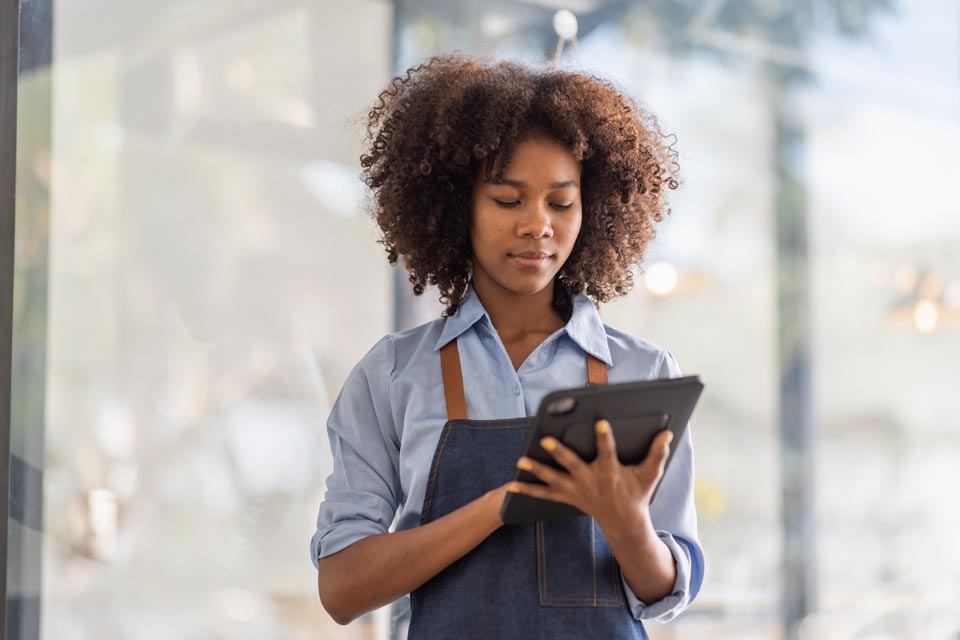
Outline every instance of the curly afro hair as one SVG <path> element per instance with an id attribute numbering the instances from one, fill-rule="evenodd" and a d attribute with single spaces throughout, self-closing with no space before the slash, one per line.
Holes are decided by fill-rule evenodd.
<path id="1" fill-rule="evenodd" d="M 518 62 L 474 57 L 458 51 L 433 57 L 392 80 L 366 115 L 365 153 L 360 156 L 363 180 L 372 191 L 370 213 L 383 234 L 378 242 L 385 247 L 391 265 L 402 259 L 416 295 L 421 295 L 428 284 L 438 287 L 446 318 L 457 310 L 472 272 L 472 252 L 469 234 L 473 183 L 479 171 L 500 181 L 515 146 L 532 135 L 547 135 L 565 146 L 580 163 L 583 222 L 574 248 L 555 278 L 554 306 L 565 320 L 570 318 L 572 295 L 584 291 L 596 305 L 628 292 L 634 285 L 631 265 L 638 264 L 655 233 L 654 225 L 670 213 L 663 187 L 678 188 L 679 168 L 675 151 L 654 117 L 607 79 L 555 67 L 539 68 Z"/>

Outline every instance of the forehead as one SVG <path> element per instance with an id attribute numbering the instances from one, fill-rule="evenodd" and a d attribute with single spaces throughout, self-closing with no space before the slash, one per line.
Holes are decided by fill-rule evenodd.
<path id="1" fill-rule="evenodd" d="M 496 175 L 505 159 L 501 152 L 494 157 L 492 168 L 489 175 L 485 175 L 486 165 L 481 166 L 477 177 L 479 181 L 494 184 L 522 181 L 545 182 L 553 183 L 577 180 L 580 174 L 580 163 L 563 144 L 551 138 L 539 136 L 525 139 L 517 143 L 511 153 L 503 175 L 504 180 L 497 180 Z"/>

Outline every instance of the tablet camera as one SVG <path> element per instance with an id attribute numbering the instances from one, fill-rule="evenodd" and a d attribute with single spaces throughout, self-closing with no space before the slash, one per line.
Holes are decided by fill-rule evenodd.
<path id="1" fill-rule="evenodd" d="M 547 407 L 547 415 L 561 415 L 571 413 L 576 406 L 576 400 L 571 397 L 565 397 L 551 402 Z"/>

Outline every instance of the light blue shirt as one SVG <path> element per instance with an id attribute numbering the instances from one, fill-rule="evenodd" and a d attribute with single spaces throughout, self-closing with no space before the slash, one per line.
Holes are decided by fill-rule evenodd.
<path id="1" fill-rule="evenodd" d="M 517 372 L 472 285 L 468 285 L 466 296 L 454 315 L 382 337 L 350 372 L 328 418 L 327 426 L 334 467 L 326 482 L 326 489 L 309 549 L 313 564 L 365 537 L 388 532 L 399 508 L 396 530 L 418 527 L 431 462 L 447 416 L 438 349 L 457 337 L 468 416 L 476 421 L 535 415 L 542 397 L 552 391 L 586 384 L 586 351 L 607 363 L 609 383 L 682 376 L 678 364 L 669 351 L 647 341 L 605 325 L 592 301 L 583 292 L 574 299 L 573 313 L 567 325 L 551 334 L 530 354 Z M 651 506 L 651 516 L 655 529 L 676 559 L 677 577 L 671 593 L 657 603 L 643 603 L 622 579 L 631 613 L 637 619 L 670 620 L 687 607 L 699 592 L 704 572 L 703 551 L 698 539 L 693 493 L 694 467 L 691 431 L 688 424 Z"/>

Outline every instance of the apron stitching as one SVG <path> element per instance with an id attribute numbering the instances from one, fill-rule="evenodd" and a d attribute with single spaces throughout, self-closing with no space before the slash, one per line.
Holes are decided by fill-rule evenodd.
<path id="1" fill-rule="evenodd" d="M 588 598 L 579 600 L 569 599 L 563 599 L 554 597 L 544 604 L 544 606 L 559 607 L 590 607 L 594 601 Z M 613 608 L 622 606 L 622 603 L 611 600 L 599 600 L 597 606 L 592 608 L 609 607 Z"/>
<path id="2" fill-rule="evenodd" d="M 612 565 L 612 576 L 615 592 L 615 599 L 619 602 L 624 602 L 624 599 L 619 578 L 619 564 L 615 557 L 613 557 L 611 565 Z"/>
<path id="3" fill-rule="evenodd" d="M 443 450 L 449 438 L 452 428 L 445 428 L 445 432 L 439 449 L 437 453 L 432 474 L 429 484 L 429 497 L 427 501 L 426 506 L 423 510 L 422 520 L 425 514 L 428 514 L 436 488 L 436 479 L 440 464 L 439 465 Z"/>
<path id="4" fill-rule="evenodd" d="M 613 597 L 618 600 L 620 599 L 620 590 L 618 587 L 620 582 L 617 578 L 617 557 L 610 557 L 610 575 L 612 576 L 611 580 L 613 581 Z M 613 556 L 612 552 L 610 556 Z"/>
<path id="5" fill-rule="evenodd" d="M 528 428 L 533 426 L 534 416 L 506 419 L 484 420 L 472 420 L 466 421 L 456 420 L 448 421 L 450 429 L 493 429 Z"/>
<path id="6" fill-rule="evenodd" d="M 536 526 L 536 543 L 538 562 L 538 585 L 540 592 L 541 605 L 545 603 L 546 597 L 545 574 L 543 565 L 541 535 L 542 537 L 542 521 L 537 521 Z"/>
<path id="7" fill-rule="evenodd" d="M 595 567 L 595 546 L 594 550 L 594 592 L 593 597 L 574 596 L 549 596 L 548 589 L 547 558 L 545 536 L 545 526 L 543 521 L 536 521 L 537 554 L 538 562 L 538 589 L 540 593 L 540 604 L 548 606 L 578 606 L 611 607 L 621 606 L 624 602 L 621 589 L 617 579 L 618 564 L 614 557 L 611 563 L 611 575 L 613 583 L 614 594 L 611 598 L 599 597 L 597 587 L 597 577 Z M 595 529 L 591 534 L 595 545 Z M 593 525 L 596 520 L 591 517 Z"/>
<path id="8" fill-rule="evenodd" d="M 573 596 L 556 596 L 549 599 L 549 603 L 576 603 L 588 605 L 592 605 L 594 601 L 592 598 L 580 598 Z M 611 606 L 620 604 L 618 601 L 606 598 L 597 599 L 598 606 Z"/>
<path id="9" fill-rule="evenodd" d="M 549 601 L 548 588 L 547 558 L 545 538 L 545 523 L 541 528 L 541 535 L 543 562 L 544 584 L 544 598 Z"/>
<path id="10" fill-rule="evenodd" d="M 465 429 L 509 429 L 526 428 L 526 425 L 521 425 L 489 426 L 467 426 L 459 426 L 456 428 Z"/>

